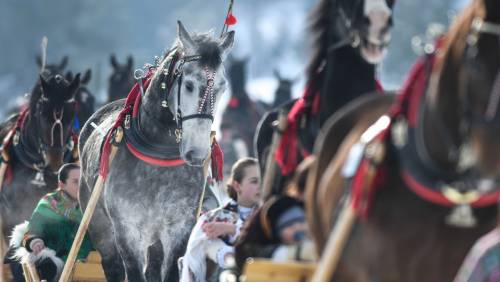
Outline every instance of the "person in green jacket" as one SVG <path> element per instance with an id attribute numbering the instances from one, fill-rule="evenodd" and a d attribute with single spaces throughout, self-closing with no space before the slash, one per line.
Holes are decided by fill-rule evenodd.
<path id="1" fill-rule="evenodd" d="M 62 166 L 58 175 L 58 188 L 54 191 L 44 196 L 37 205 L 29 221 L 15 227 L 10 244 L 13 247 L 17 247 L 15 257 L 24 262 L 28 262 L 34 264 L 37 269 L 41 280 L 56 281 L 61 273 L 75 237 L 82 217 L 82 213 L 77 200 L 79 187 L 80 169 L 79 165 L 73 163 L 69 163 Z M 77 259 L 84 260 L 92 248 L 91 243 L 87 234 L 84 238 L 83 242 L 78 254 Z"/>

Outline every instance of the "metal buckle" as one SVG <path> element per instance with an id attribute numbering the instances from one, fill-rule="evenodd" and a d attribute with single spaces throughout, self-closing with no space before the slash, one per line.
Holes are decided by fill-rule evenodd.
<path id="1" fill-rule="evenodd" d="M 180 142 L 182 139 L 182 130 L 180 129 L 175 129 L 176 142 L 179 143 L 180 143 Z"/>
<path id="2" fill-rule="evenodd" d="M 17 130 L 13 138 L 13 143 L 16 147 L 19 143 L 19 138 L 20 132 L 21 131 Z"/>
<path id="3" fill-rule="evenodd" d="M 125 118 L 124 125 L 125 129 L 130 129 L 130 118 L 131 120 L 130 115 L 129 113 L 128 116 L 127 114 Z"/>

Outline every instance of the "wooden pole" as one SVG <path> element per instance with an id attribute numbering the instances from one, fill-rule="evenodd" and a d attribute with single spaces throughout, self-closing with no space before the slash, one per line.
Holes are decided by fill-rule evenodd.
<path id="1" fill-rule="evenodd" d="M 264 177 L 263 182 L 263 197 L 264 201 L 268 199 L 272 194 L 272 189 L 274 184 L 275 178 L 277 171 L 276 162 L 274 156 L 280 142 L 282 133 L 287 127 L 287 112 L 283 111 L 279 111 L 278 120 L 273 122 L 273 126 L 275 129 L 272 139 L 271 148 L 267 157 Z"/>
<path id="2" fill-rule="evenodd" d="M 312 281 L 315 282 L 327 282 L 331 281 L 335 272 L 352 229 L 352 227 L 356 220 L 356 214 L 352 205 L 352 203 L 349 198 L 344 205 L 338 220 L 330 235 L 326 246 L 317 268 L 314 273 Z"/>
<path id="3" fill-rule="evenodd" d="M 63 269 L 59 282 L 69 282 L 71 278 L 76 258 L 91 219 L 103 189 L 105 180 L 100 174 L 99 176 L 92 192 L 86 209 L 74 240 L 69 254 Z M 118 148 L 115 144 L 111 144 L 109 159 L 109 166 L 111 166 L 113 160 L 117 152 Z M 123 136 L 123 129 L 120 127 L 118 127 L 115 137 L 115 142 L 120 143 Z"/>
<path id="4" fill-rule="evenodd" d="M 206 182 L 208 174 L 208 170 L 210 166 L 211 162 L 211 151 L 212 153 L 211 149 L 205 161 L 203 169 L 204 184 L 196 215 L 198 219 L 201 214 L 202 209 L 203 205 L 203 202 L 206 191 L 206 187 L 207 183 Z M 210 138 L 211 141 L 210 144 L 213 144 L 216 135 L 216 131 L 211 131 Z"/>

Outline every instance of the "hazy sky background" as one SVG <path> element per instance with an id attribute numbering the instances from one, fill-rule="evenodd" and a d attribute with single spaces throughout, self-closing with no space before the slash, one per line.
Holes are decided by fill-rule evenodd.
<path id="1" fill-rule="evenodd" d="M 134 57 L 136 68 L 153 60 L 154 55 L 159 55 L 172 44 L 175 35 L 177 19 L 181 20 L 190 31 L 207 31 L 211 29 L 219 35 L 229 0 L 171 0 L 167 1 L 87 0 L 0 0 L 0 97 L 4 102 L 0 104 L 0 109 L 31 89 L 36 79 L 37 69 L 34 58 L 40 51 L 40 41 L 44 35 L 48 36 L 48 63 L 59 61 L 64 54 L 70 57 L 69 71 L 80 72 L 90 67 L 94 74 L 90 88 L 100 100 L 104 100 L 108 77 L 110 73 L 109 55 L 114 52 L 122 62 L 129 53 Z M 271 74 L 277 68 L 284 76 L 300 79 L 294 90 L 295 96 L 300 95 L 304 68 L 308 61 L 308 39 L 306 29 L 306 18 L 312 7 L 316 4 L 316 0 L 235 0 L 234 13 L 239 22 L 233 28 L 236 32 L 236 42 L 233 54 L 238 57 L 250 57 L 247 89 L 253 97 L 268 101 L 272 100 L 276 83 Z M 458 10 L 468 0 L 398 0 L 396 4 L 392 40 L 387 58 L 380 67 L 380 75 L 385 87 L 393 89 L 399 86 L 416 56 L 411 47 L 411 37 L 424 33 L 428 23 L 437 22 L 447 25 L 452 10 Z"/>

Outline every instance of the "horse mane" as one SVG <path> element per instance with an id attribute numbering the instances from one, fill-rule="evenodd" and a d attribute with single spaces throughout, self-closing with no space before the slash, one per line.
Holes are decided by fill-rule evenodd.
<path id="1" fill-rule="evenodd" d="M 306 70 L 307 82 L 309 83 L 318 77 L 318 70 L 325 59 L 328 51 L 328 38 L 332 19 L 330 11 L 333 4 L 333 0 L 320 0 L 320 1 L 308 16 L 308 29 L 310 32 L 312 55 Z"/>
<path id="2" fill-rule="evenodd" d="M 200 55 L 201 57 L 199 64 L 208 66 L 211 69 L 218 69 L 222 63 L 221 52 L 218 42 L 211 32 L 192 34 L 191 35 L 192 40 L 196 43 L 198 47 L 196 55 Z M 172 49 L 176 49 L 180 46 L 182 46 L 181 42 L 177 38 Z M 166 55 L 167 56 L 170 52 L 167 52 Z"/>
<path id="3" fill-rule="evenodd" d="M 41 98 L 43 94 L 41 85 L 41 81 L 40 78 L 39 78 L 36 83 L 31 92 L 29 96 L 29 101 L 28 105 L 29 105 L 30 114 L 34 114 L 34 112 L 33 112 L 36 108 L 36 106 L 38 102 Z"/>

